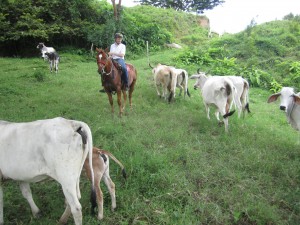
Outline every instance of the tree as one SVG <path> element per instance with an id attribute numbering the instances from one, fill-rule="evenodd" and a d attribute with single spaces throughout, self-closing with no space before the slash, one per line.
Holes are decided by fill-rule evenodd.
<path id="1" fill-rule="evenodd" d="M 113 6 L 114 12 L 114 16 L 115 20 L 118 20 L 120 16 L 120 12 L 121 8 L 122 0 L 119 0 L 119 4 L 118 2 L 117 6 L 115 0 L 111 0 Z"/>
<path id="2" fill-rule="evenodd" d="M 219 5 L 225 2 L 224 0 L 136 0 L 133 2 L 139 3 L 142 5 L 151 5 L 156 7 L 167 8 L 172 8 L 178 11 L 180 10 L 185 11 L 195 11 L 199 13 L 203 13 L 204 10 L 212 9 L 218 5 Z"/>

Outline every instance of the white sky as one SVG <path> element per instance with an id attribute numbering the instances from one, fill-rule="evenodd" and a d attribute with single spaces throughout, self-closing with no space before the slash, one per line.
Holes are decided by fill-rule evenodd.
<path id="1" fill-rule="evenodd" d="M 224 4 L 216 7 L 212 10 L 205 11 L 204 15 L 206 15 L 210 20 L 211 28 L 219 33 L 225 33 L 223 32 L 234 33 L 239 32 L 245 29 L 250 23 L 253 18 L 254 18 L 258 25 L 259 24 L 270 21 L 277 20 L 281 20 L 286 14 L 292 13 L 295 15 L 300 15 L 300 0 L 225 0 Z M 132 0 L 122 0 L 122 5 L 128 7 L 136 5 Z"/>

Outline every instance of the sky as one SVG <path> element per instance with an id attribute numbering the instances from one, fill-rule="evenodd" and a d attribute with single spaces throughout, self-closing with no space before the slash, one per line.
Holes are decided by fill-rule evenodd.
<path id="1" fill-rule="evenodd" d="M 257 24 L 275 20 L 281 20 L 286 14 L 292 13 L 295 15 L 300 15 L 300 0 L 225 0 L 225 3 L 214 8 L 214 9 L 205 11 L 204 13 L 210 20 L 211 29 L 221 34 L 225 32 L 230 33 L 236 33 L 244 30 L 250 23 L 253 18 Z M 122 5 L 126 7 L 131 7 L 137 5 L 131 0 L 122 0 Z"/>

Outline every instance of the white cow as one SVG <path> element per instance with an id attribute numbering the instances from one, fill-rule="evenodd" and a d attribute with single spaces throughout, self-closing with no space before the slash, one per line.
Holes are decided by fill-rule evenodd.
<path id="1" fill-rule="evenodd" d="M 230 111 L 230 105 L 234 104 L 234 100 L 236 97 L 236 90 L 234 85 L 231 80 L 226 77 L 216 77 L 211 77 L 200 82 L 200 86 L 205 107 L 206 108 L 207 118 L 210 119 L 210 114 L 209 116 L 210 108 L 208 107 L 212 106 L 216 107 L 215 116 L 220 123 L 219 114 L 221 113 L 224 121 L 225 127 L 225 131 L 228 132 L 228 117 L 232 115 L 236 111 Z M 200 79 L 205 78 L 204 76 L 201 76 Z"/>
<path id="2" fill-rule="evenodd" d="M 240 118 L 242 111 L 244 116 L 246 109 L 248 113 L 250 113 L 249 104 L 249 84 L 247 80 L 239 76 L 212 76 L 215 77 L 226 77 L 230 79 L 233 83 L 236 89 L 237 94 L 235 96 L 235 100 L 236 106 L 238 110 L 238 118 L 239 116 Z M 200 88 L 201 89 L 204 84 L 210 77 L 206 76 L 204 72 L 200 72 L 198 69 L 198 74 L 194 75 L 191 76 L 190 79 L 197 79 L 194 85 L 194 89 Z"/>
<path id="3" fill-rule="evenodd" d="M 294 89 L 290 87 L 283 87 L 280 92 L 277 93 L 272 95 L 268 98 L 268 103 L 270 103 L 276 101 L 279 96 L 280 98 L 280 110 L 283 110 L 285 113 L 288 121 L 294 129 L 300 131 L 300 106 L 298 105 L 300 93 L 296 94 L 294 93 Z"/>
<path id="4" fill-rule="evenodd" d="M 67 205 L 65 211 L 60 220 L 61 224 L 66 223 L 69 212 L 73 213 L 74 220 L 76 225 L 82 225 L 82 216 L 81 205 L 79 201 L 81 197 L 79 186 L 80 176 L 83 165 L 89 153 L 90 169 L 93 176 L 92 161 L 92 150 L 93 146 L 91 130 L 86 123 L 62 118 L 53 118 L 55 119 L 41 120 L 32 122 L 20 123 L 13 123 L 4 121 L 0 121 L 0 218 L 0 225 L 4 224 L 3 217 L 3 193 L 1 181 L 7 179 L 11 179 L 20 182 L 20 188 L 24 197 L 26 198 L 31 208 L 33 216 L 37 217 L 40 211 L 33 200 L 29 184 L 52 178 L 61 184 L 65 197 Z"/>
<path id="5" fill-rule="evenodd" d="M 48 59 L 48 57 L 45 53 L 57 52 L 56 51 L 53 47 L 48 47 L 43 44 L 45 43 L 39 43 L 37 46 L 37 48 L 41 51 L 42 57 L 43 59 L 44 57 L 44 61 Z"/>
<path id="6" fill-rule="evenodd" d="M 176 85 L 176 77 L 174 73 L 173 69 L 166 65 L 159 64 L 151 70 L 154 76 L 154 81 L 155 83 L 158 96 L 161 97 L 161 96 L 167 99 L 167 95 L 169 94 L 168 99 L 169 103 L 171 101 L 173 96 L 174 96 L 174 92 Z M 162 88 L 162 95 L 161 95 L 159 90 L 159 86 L 163 87 Z"/>
<path id="7" fill-rule="evenodd" d="M 186 95 L 187 94 L 190 98 L 190 94 L 188 90 L 188 74 L 186 70 L 182 69 L 178 69 L 174 67 L 169 67 L 172 68 L 176 77 L 176 85 L 174 85 L 174 89 L 173 94 L 174 92 L 174 97 L 175 99 L 176 88 L 177 86 L 180 90 L 179 97 L 181 94 L 183 89 L 184 91 L 184 99 Z"/>

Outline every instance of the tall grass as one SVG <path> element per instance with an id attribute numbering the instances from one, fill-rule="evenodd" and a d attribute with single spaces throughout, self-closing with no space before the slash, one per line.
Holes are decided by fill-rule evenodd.
<path id="1" fill-rule="evenodd" d="M 119 119 L 117 115 L 118 110 L 116 100 L 114 95 L 115 117 L 111 116 L 107 95 L 97 92 L 101 87 L 95 59 L 85 60 L 70 54 L 62 54 L 60 68 L 59 74 L 50 74 L 47 63 L 37 59 L 0 58 L 1 71 L 0 80 L 0 119 L 18 122 L 50 118 L 58 116 L 84 121 L 90 125 L 93 135 L 94 145 L 110 151 L 125 165 L 128 175 L 126 182 L 122 177 L 120 169 L 112 162 L 110 171 L 112 179 L 116 183 L 117 203 L 117 212 L 110 212 L 110 198 L 106 187 L 101 184 L 105 196 L 104 203 L 104 218 L 101 224 L 241 224 L 300 224 L 300 157 L 298 133 L 287 124 L 285 117 L 276 104 L 267 104 L 266 101 L 270 93 L 260 89 L 250 89 L 250 108 L 252 113 L 239 120 L 235 114 L 229 120 L 229 134 L 225 134 L 224 127 L 219 127 L 215 118 L 207 120 L 199 91 L 193 91 L 190 83 L 191 98 L 176 97 L 175 101 L 170 104 L 157 97 L 150 69 L 145 58 L 130 61 L 138 68 L 138 81 L 133 97 L 133 110 L 126 109 L 126 115 Z M 60 185 L 53 181 L 47 181 L 32 185 L 33 197 L 43 213 L 41 218 L 33 220 L 28 204 L 23 198 L 15 182 L 7 181 L 4 185 L 4 210 L 5 224 L 55 224 L 64 210 L 64 200 Z M 83 216 L 83 224 L 99 224 L 96 218 L 89 215 L 89 196 L 90 184 L 83 173 L 81 181 Z M 167 63 L 174 51 L 151 54 L 151 62 L 159 62 Z M 71 218 L 68 224 L 74 224 Z"/>

